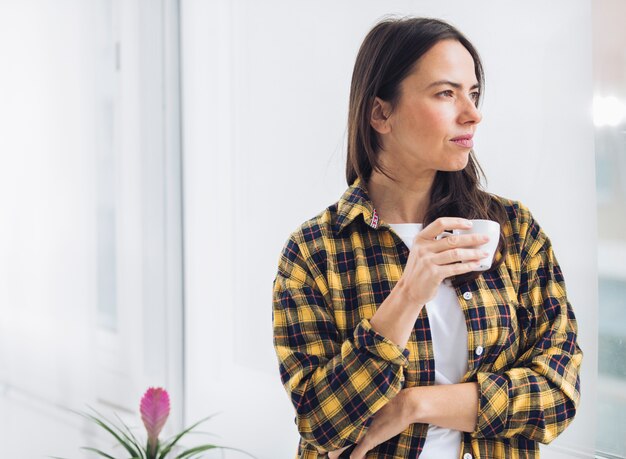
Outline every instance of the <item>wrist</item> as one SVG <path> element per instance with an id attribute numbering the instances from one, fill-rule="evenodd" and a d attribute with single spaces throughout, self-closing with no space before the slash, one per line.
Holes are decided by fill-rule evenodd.
<path id="1" fill-rule="evenodd" d="M 408 402 L 406 404 L 407 408 L 407 412 L 406 415 L 410 424 L 417 423 L 423 423 L 425 418 L 424 413 L 424 404 L 421 395 L 420 387 L 414 387 L 406 389 Z"/>
<path id="2" fill-rule="evenodd" d="M 425 303 L 418 298 L 417 298 L 411 293 L 410 287 L 405 278 L 402 277 L 398 282 L 396 288 L 398 297 L 402 299 L 403 304 L 418 308 L 420 312 Z"/>

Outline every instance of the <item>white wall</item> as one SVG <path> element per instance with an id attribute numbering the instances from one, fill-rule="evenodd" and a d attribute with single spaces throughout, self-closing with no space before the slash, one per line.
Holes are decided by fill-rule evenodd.
<path id="1" fill-rule="evenodd" d="M 576 421 L 544 453 L 544 457 L 558 457 L 557 447 L 573 449 L 563 455 L 593 457 L 597 310 L 595 196 L 593 134 L 590 117 L 591 81 L 591 1 L 583 0 L 507 2 L 365 1 L 219 1 L 183 0 L 181 4 L 185 227 L 186 365 L 187 421 L 193 420 L 215 411 L 222 411 L 206 428 L 221 435 L 223 443 L 243 448 L 264 459 L 294 457 L 298 438 L 293 419 L 293 410 L 280 382 L 271 333 L 271 288 L 281 247 L 292 229 L 337 200 L 345 188 L 345 133 L 350 76 L 358 46 L 368 31 L 383 14 L 394 13 L 441 17 L 458 26 L 475 43 L 484 60 L 487 81 L 482 123 L 474 147 L 489 179 L 490 191 L 527 203 L 553 241 L 580 326 L 580 343 L 585 355 L 582 377 L 582 404 Z"/>

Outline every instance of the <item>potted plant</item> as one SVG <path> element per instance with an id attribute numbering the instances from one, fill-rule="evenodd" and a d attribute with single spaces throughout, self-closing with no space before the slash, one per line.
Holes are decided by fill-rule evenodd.
<path id="1" fill-rule="evenodd" d="M 147 438 L 143 443 L 136 437 L 128 426 L 116 415 L 121 426 L 117 425 L 106 418 L 92 408 L 93 414 L 82 412 L 77 413 L 95 423 L 115 438 L 116 442 L 125 450 L 124 459 L 198 459 L 207 451 L 214 449 L 227 449 L 241 452 L 249 456 L 254 457 L 245 451 L 235 448 L 210 444 L 203 444 L 188 448 L 181 448 L 179 441 L 199 425 L 213 416 L 209 416 L 193 424 L 174 436 L 162 442 L 159 437 L 170 413 L 170 402 L 169 395 L 164 388 L 148 388 L 141 400 L 140 407 L 141 417 L 146 430 Z M 88 447 L 80 448 L 92 452 L 97 456 L 112 459 L 117 459 L 113 456 L 96 448 Z M 54 459 L 65 459 L 54 456 L 50 456 Z"/>

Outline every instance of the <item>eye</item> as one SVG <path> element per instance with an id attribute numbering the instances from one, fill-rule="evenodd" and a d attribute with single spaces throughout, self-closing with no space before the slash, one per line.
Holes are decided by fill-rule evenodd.
<path id="1" fill-rule="evenodd" d="M 448 97 L 446 96 L 450 96 L 454 93 L 453 92 L 452 90 L 445 90 L 445 91 L 438 93 L 438 96 L 446 95 L 444 96 Z"/>
<path id="2" fill-rule="evenodd" d="M 476 101 L 478 100 L 480 96 L 480 92 L 476 91 L 477 92 L 473 92 L 470 94 L 473 100 Z"/>

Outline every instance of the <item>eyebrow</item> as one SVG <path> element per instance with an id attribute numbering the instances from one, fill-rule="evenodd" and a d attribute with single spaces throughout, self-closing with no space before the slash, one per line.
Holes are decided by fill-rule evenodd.
<path id="1" fill-rule="evenodd" d="M 463 86 L 461 84 L 457 83 L 447 80 L 440 80 L 430 84 L 427 88 L 427 89 L 432 87 L 435 86 L 444 85 L 448 85 L 458 89 L 459 89 Z M 473 89 L 480 88 L 480 84 L 476 83 L 469 89 Z"/>

